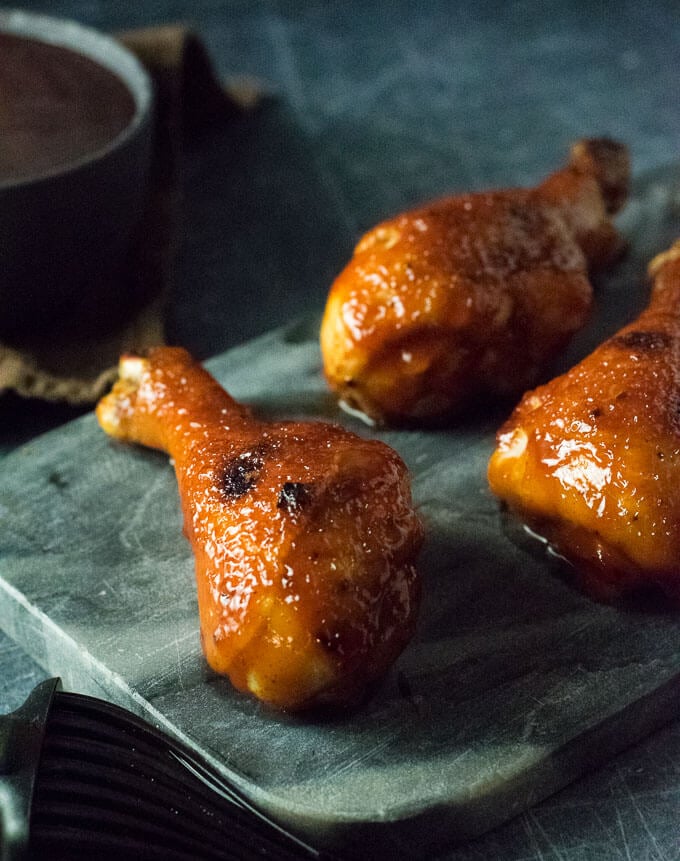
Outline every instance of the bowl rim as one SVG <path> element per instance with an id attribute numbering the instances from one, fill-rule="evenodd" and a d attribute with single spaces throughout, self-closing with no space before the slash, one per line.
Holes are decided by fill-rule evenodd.
<path id="1" fill-rule="evenodd" d="M 148 120 L 151 114 L 154 100 L 153 85 L 149 74 L 137 57 L 120 42 L 111 36 L 73 20 L 30 12 L 23 9 L 1 8 L 0 13 L 0 33 L 8 35 L 27 38 L 70 50 L 88 58 L 113 74 L 121 80 L 132 96 L 135 108 L 133 116 L 122 130 L 102 146 L 65 164 L 30 175 L 7 180 L 0 179 L 0 190 L 15 189 L 43 182 L 52 178 L 65 176 L 85 166 L 96 162 L 118 149 L 131 139 Z"/>

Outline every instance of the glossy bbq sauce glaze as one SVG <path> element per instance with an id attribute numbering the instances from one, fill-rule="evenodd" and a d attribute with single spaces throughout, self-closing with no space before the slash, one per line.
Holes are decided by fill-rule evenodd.
<path id="1" fill-rule="evenodd" d="M 646 592 L 662 593 L 667 607 L 680 607 L 680 318 L 680 240 L 651 261 L 648 272 L 653 282 L 649 303 L 639 316 L 610 337 L 566 373 L 525 394 L 497 435 L 497 444 L 487 471 L 491 488 L 508 509 L 573 565 L 580 585 L 594 598 L 609 601 Z"/>
<path id="2" fill-rule="evenodd" d="M 235 687 L 285 711 L 357 705 L 387 671 L 416 631 L 421 586 L 416 560 L 423 540 L 423 527 L 411 496 L 409 470 L 398 453 L 379 440 L 360 437 L 340 426 L 316 421 L 264 422 L 235 400 L 182 348 L 157 347 L 146 356 L 123 355 L 117 383 L 97 405 L 96 415 L 103 430 L 115 439 L 166 451 L 173 460 L 184 517 L 184 532 L 194 552 L 201 641 L 207 662 L 214 672 L 228 676 Z"/>
<path id="3" fill-rule="evenodd" d="M 75 162 L 103 148 L 123 131 L 135 114 L 134 98 L 122 80 L 116 75 L 96 62 L 70 49 L 7 33 L 0 33 L 0 183 L 26 180 L 46 174 Z"/>

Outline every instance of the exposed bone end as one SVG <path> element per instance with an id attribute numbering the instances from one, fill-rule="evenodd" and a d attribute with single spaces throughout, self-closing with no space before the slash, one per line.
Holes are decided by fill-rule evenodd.
<path id="1" fill-rule="evenodd" d="M 133 385 L 138 386 L 141 381 L 143 375 L 149 368 L 149 360 L 133 354 L 125 354 L 120 358 L 118 368 L 119 380 Z"/>
<path id="2" fill-rule="evenodd" d="M 607 138 L 581 139 L 572 145 L 569 164 L 579 172 L 593 176 L 599 185 L 607 213 L 614 214 L 621 210 L 629 195 L 630 179 L 630 160 L 628 150 L 625 145 Z"/>
<path id="3" fill-rule="evenodd" d="M 100 425 L 107 434 L 117 438 L 127 438 L 127 422 L 133 411 L 137 392 L 143 376 L 148 367 L 149 363 L 147 359 L 131 354 L 127 354 L 120 357 L 118 368 L 119 376 L 109 394 L 102 398 L 97 405 L 95 412 Z"/>
<path id="4" fill-rule="evenodd" d="M 680 260 L 680 240 L 676 240 L 670 248 L 656 255 L 650 262 L 647 269 L 649 277 L 654 279 L 666 265 L 676 260 Z"/>

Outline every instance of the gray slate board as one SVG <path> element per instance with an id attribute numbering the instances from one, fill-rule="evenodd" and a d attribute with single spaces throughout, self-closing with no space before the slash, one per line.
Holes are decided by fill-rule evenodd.
<path id="1" fill-rule="evenodd" d="M 680 618 L 657 610 L 601 606 L 578 594 L 548 560 L 521 547 L 509 538 L 485 482 L 486 465 L 501 414 L 438 432 L 397 431 L 376 433 L 402 453 L 414 475 L 414 494 L 429 532 L 421 560 L 426 592 L 417 635 L 370 701 L 354 713 L 314 720 L 280 716 L 238 693 L 204 666 L 198 639 L 192 556 L 182 534 L 174 475 L 164 455 L 110 442 L 90 414 L 27 445 L 3 460 L 0 482 L 0 626 L 67 688 L 108 698 L 145 717 L 198 749 L 272 814 L 313 837 L 360 854 L 366 840 L 385 855 L 416 857 L 439 845 L 484 831 L 531 805 L 680 712 Z M 251 403 L 261 414 L 282 417 L 305 416 L 343 421 L 365 435 L 374 432 L 338 412 L 322 381 L 315 321 L 287 327 L 215 358 L 207 365 L 235 396 Z M 564 359 L 565 366 L 631 315 L 647 296 L 641 277 L 646 261 L 679 233 L 675 172 L 661 172 L 640 183 L 622 224 L 633 240 L 628 258 L 598 286 L 600 313 Z"/>

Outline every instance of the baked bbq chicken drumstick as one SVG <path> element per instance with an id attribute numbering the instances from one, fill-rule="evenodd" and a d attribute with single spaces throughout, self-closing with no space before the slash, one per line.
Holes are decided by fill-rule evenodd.
<path id="1" fill-rule="evenodd" d="M 490 487 L 516 515 L 574 565 L 584 588 L 598 599 L 609 599 L 654 583 L 676 602 L 680 599 L 680 242 L 653 260 L 648 269 L 654 280 L 650 303 L 635 321 L 621 329 L 569 372 L 526 394 L 499 433 L 488 471 Z"/>
<path id="2" fill-rule="evenodd" d="M 569 164 L 532 189 L 503 190 L 450 197 L 400 215 L 373 228 L 358 242 L 352 259 L 332 285 L 322 322 L 320 337 L 326 378 L 344 404 L 384 423 L 430 422 L 449 418 L 489 398 L 515 398 L 539 381 L 541 373 L 586 320 L 592 303 L 588 270 L 606 265 L 619 255 L 623 245 L 610 219 L 626 201 L 629 178 L 628 154 L 623 146 L 607 139 L 582 140 L 573 145 Z"/>
<path id="3" fill-rule="evenodd" d="M 156 348 L 145 358 L 130 356 L 121 358 L 118 381 L 96 408 L 101 427 L 114 438 L 167 451 L 174 463 L 184 517 L 184 529 L 194 551 L 202 643 L 207 662 L 218 673 L 228 675 L 234 685 L 277 707 L 289 709 L 356 701 L 369 683 L 382 675 L 413 634 L 419 594 L 419 581 L 414 562 L 422 540 L 421 524 L 412 504 L 408 472 L 398 454 L 378 440 L 365 440 L 337 426 L 315 422 L 264 423 L 257 420 L 181 348 Z"/>

